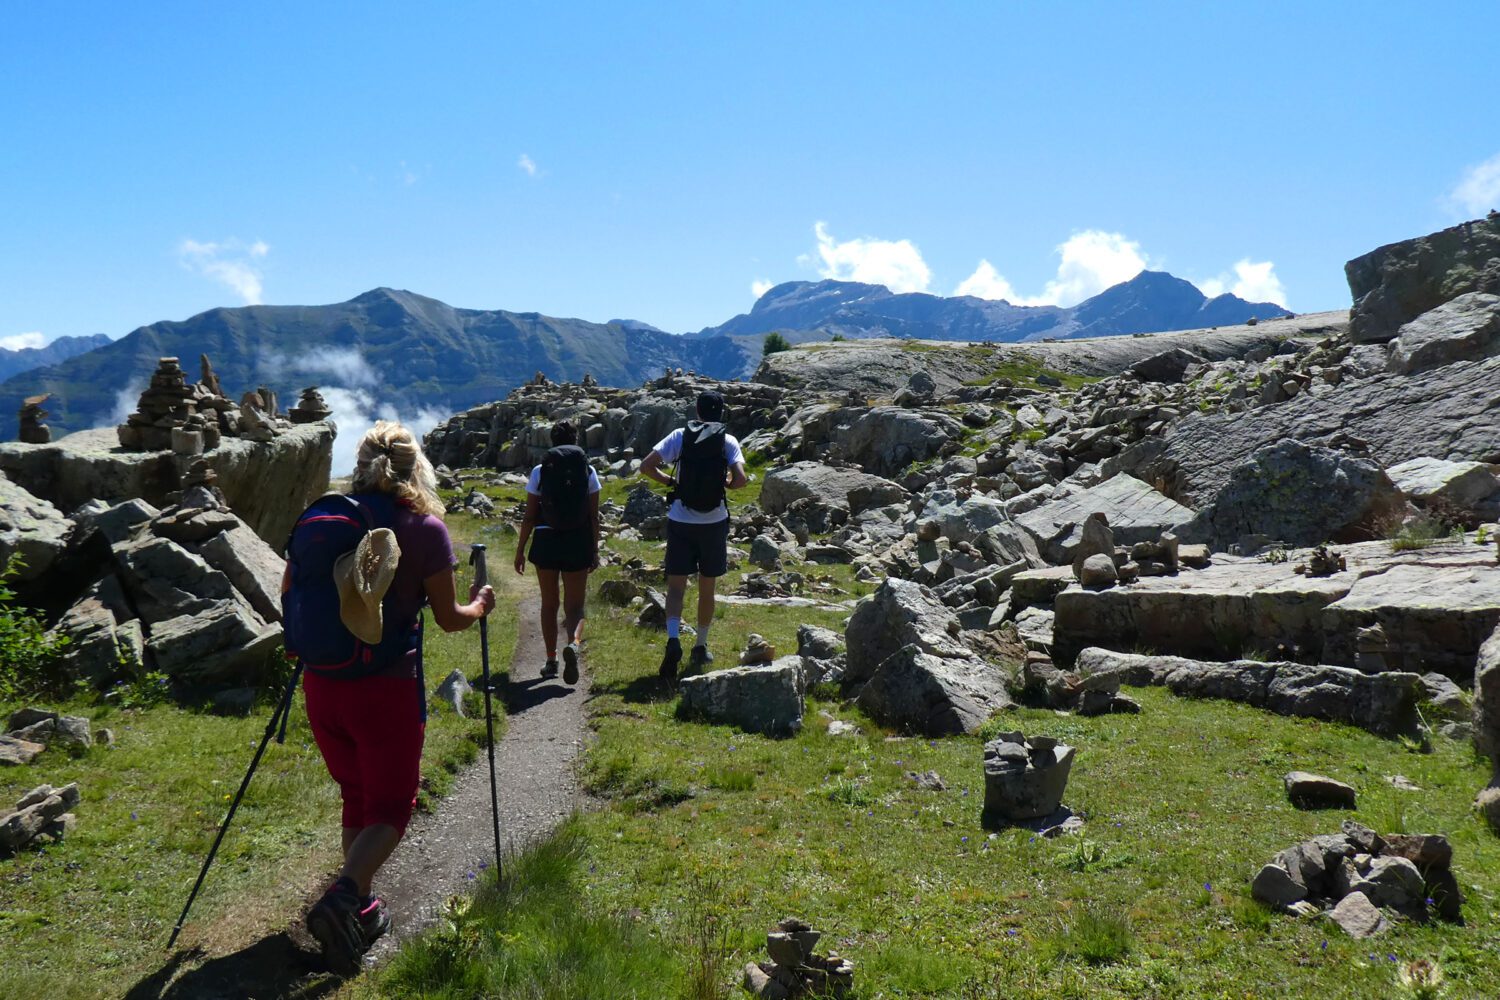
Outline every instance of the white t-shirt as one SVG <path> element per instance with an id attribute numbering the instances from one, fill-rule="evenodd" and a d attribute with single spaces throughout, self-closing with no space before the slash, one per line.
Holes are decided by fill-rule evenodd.
<path id="1" fill-rule="evenodd" d="M 542 467 L 539 463 L 531 471 L 526 484 L 526 491 L 529 495 L 540 496 L 541 492 L 541 477 Z M 590 495 L 600 493 L 601 487 L 596 470 L 590 465 L 588 476 L 588 491 Z M 534 530 L 548 530 L 550 526 L 543 524 L 536 524 Z"/>
<path id="2" fill-rule="evenodd" d="M 722 502 L 716 510 L 704 512 L 689 509 L 679 500 L 674 500 L 668 512 L 668 519 L 689 524 L 713 524 L 726 519 L 728 515 L 727 506 Z M 684 434 L 684 429 L 677 429 L 657 444 L 653 450 L 660 455 L 664 465 L 675 465 L 681 457 Z M 725 432 L 724 454 L 727 464 L 731 467 L 744 461 L 741 445 L 734 436 Z"/>

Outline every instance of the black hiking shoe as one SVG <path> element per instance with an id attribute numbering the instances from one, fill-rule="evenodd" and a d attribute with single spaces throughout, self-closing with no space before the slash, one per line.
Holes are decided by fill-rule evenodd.
<path id="1" fill-rule="evenodd" d="M 373 894 L 363 899 L 363 905 L 358 915 L 366 950 L 390 929 L 391 920 L 384 900 Z"/>
<path id="2" fill-rule="evenodd" d="M 366 947 L 364 932 L 360 921 L 361 901 L 352 880 L 341 876 L 308 911 L 306 918 L 307 929 L 318 942 L 325 962 L 334 974 L 347 979 L 360 971 L 360 958 Z"/>
<path id="3" fill-rule="evenodd" d="M 659 668 L 659 675 L 663 680 L 675 681 L 677 673 L 677 668 L 681 661 L 682 655 L 682 648 L 679 638 L 668 638 L 663 659 Z"/>
<path id="4" fill-rule="evenodd" d="M 705 645 L 696 645 L 691 649 L 689 661 L 689 673 L 701 673 L 714 662 L 714 657 Z"/>
<path id="5" fill-rule="evenodd" d="M 564 666 L 562 678 L 567 685 L 576 685 L 579 679 L 579 648 L 577 642 L 571 642 L 563 648 L 563 656 Z"/>
<path id="6" fill-rule="evenodd" d="M 549 679 L 556 678 L 559 673 L 558 661 L 554 658 L 547 660 L 540 672 L 540 679 Z"/>

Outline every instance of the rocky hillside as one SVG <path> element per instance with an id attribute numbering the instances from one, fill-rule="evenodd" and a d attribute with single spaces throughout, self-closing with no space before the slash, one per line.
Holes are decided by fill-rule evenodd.
<path id="1" fill-rule="evenodd" d="M 779 330 L 798 339 L 826 339 L 836 334 L 849 338 L 891 337 L 942 340 L 1009 342 L 1094 337 L 1212 327 L 1285 316 L 1288 311 L 1273 303 L 1250 303 L 1228 293 L 1209 299 L 1190 283 L 1163 272 L 1146 271 L 1071 308 L 1014 305 L 1006 301 L 963 296 L 950 298 L 922 293 L 895 294 L 883 286 L 833 280 L 783 283 L 768 290 L 748 313 L 700 332 L 699 336 L 757 335 Z"/>

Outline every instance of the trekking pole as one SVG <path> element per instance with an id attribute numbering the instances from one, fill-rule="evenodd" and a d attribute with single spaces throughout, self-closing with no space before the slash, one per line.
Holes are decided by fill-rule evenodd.
<path id="1" fill-rule="evenodd" d="M 492 693 L 486 617 L 479 621 L 481 644 L 482 670 L 482 684 L 484 693 L 493 834 L 497 883 L 501 872 L 501 846 L 495 768 L 493 719 L 491 697 Z M 475 588 L 482 588 L 487 585 L 486 546 L 482 544 L 473 544 L 471 550 L 471 564 L 474 568 L 473 577 Z"/>
<path id="2" fill-rule="evenodd" d="M 220 827 L 180 916 L 170 936 L 166 947 L 170 951 L 182 930 L 191 908 L 204 882 L 218 850 L 265 751 L 273 736 L 279 744 L 285 741 L 285 723 L 302 670 L 302 665 L 299 660 L 296 666 L 275 711 L 268 722 L 265 732 L 226 816 Z M 275 734 L 279 721 L 281 725 L 280 735 Z"/>

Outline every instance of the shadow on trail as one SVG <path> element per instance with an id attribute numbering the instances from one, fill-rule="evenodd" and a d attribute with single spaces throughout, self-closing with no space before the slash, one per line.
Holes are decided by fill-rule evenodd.
<path id="1" fill-rule="evenodd" d="M 517 715 L 554 699 L 567 697 L 575 689 L 556 679 L 542 679 L 538 678 L 512 683 L 502 689 L 507 715 Z"/>
<path id="2" fill-rule="evenodd" d="M 125 994 L 125 1000 L 210 1000 L 252 998 L 256 1000 L 312 1000 L 329 995 L 339 987 L 342 981 L 328 973 L 319 955 L 303 950 L 286 931 L 281 931 L 266 937 L 234 953 L 211 959 L 179 976 L 180 969 L 202 957 L 199 950 L 178 951 L 157 971 L 139 982 Z"/>
<path id="3" fill-rule="evenodd" d="M 677 682 L 668 682 L 653 672 L 625 682 L 602 683 L 594 680 L 590 688 L 590 696 L 596 698 L 602 695 L 617 695 L 627 703 L 642 704 L 658 703 L 670 700 L 677 692 Z"/>

